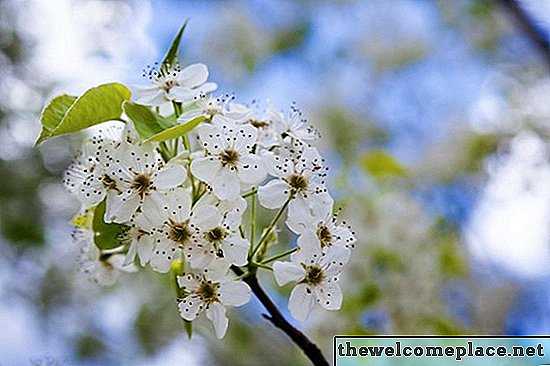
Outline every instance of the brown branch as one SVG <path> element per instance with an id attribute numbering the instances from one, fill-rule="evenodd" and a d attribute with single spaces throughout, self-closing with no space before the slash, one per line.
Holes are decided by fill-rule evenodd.
<path id="1" fill-rule="evenodd" d="M 311 361 L 315 366 L 327 366 L 329 365 L 319 348 L 300 331 L 291 325 L 282 315 L 278 309 L 260 285 L 255 274 L 242 279 L 250 286 L 252 291 L 268 312 L 270 315 L 262 314 L 263 317 L 271 322 L 276 327 L 280 329 L 287 334 L 296 345 L 301 348 L 304 353 Z M 232 268 L 233 272 L 241 277 L 244 273 L 241 269 L 233 265 Z"/>
<path id="2" fill-rule="evenodd" d="M 544 31 L 538 26 L 527 12 L 519 3 L 517 0 L 497 0 L 501 5 L 508 10 L 511 15 L 517 20 L 518 24 L 526 34 L 535 44 L 545 59 L 550 68 L 550 41 Z"/>

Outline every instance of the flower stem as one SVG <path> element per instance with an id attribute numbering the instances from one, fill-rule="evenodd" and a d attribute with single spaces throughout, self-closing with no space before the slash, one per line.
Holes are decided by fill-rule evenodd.
<path id="1" fill-rule="evenodd" d="M 254 189 L 243 194 L 242 193 L 242 198 L 246 198 L 254 195 L 257 193 L 257 189 L 254 188 Z"/>
<path id="2" fill-rule="evenodd" d="M 243 281 L 249 285 L 253 293 L 262 304 L 269 314 L 262 314 L 263 317 L 271 322 L 276 327 L 280 329 L 291 338 L 292 341 L 302 350 L 312 363 L 313 365 L 320 366 L 328 366 L 329 364 L 318 347 L 303 333 L 291 325 L 283 316 L 264 290 L 260 285 L 256 277 L 253 273 L 252 275 L 243 277 Z M 239 267 L 233 266 L 231 267 L 233 271 L 237 276 L 242 276 L 246 274 Z"/>
<path id="3" fill-rule="evenodd" d="M 256 188 L 253 188 L 253 193 L 251 197 L 251 207 L 250 238 L 250 247 L 252 248 L 254 247 L 255 237 L 256 212 L 256 194 L 255 194 L 257 190 Z"/>
<path id="4" fill-rule="evenodd" d="M 268 270 L 273 271 L 273 269 L 272 267 L 267 265 L 263 263 L 255 262 L 251 262 L 250 266 L 251 265 L 253 267 L 258 267 L 263 268 Z"/>
<path id="5" fill-rule="evenodd" d="M 293 248 L 286 251 L 271 257 L 260 262 L 260 264 L 266 264 L 276 260 L 282 258 L 295 252 L 298 250 L 298 246 Z"/>
<path id="6" fill-rule="evenodd" d="M 290 197 L 283 205 L 277 213 L 268 227 L 264 232 L 257 245 L 256 246 L 249 255 L 250 259 L 252 259 L 256 253 L 264 243 L 267 239 L 278 222 L 284 211 L 288 205 L 290 201 Z"/>

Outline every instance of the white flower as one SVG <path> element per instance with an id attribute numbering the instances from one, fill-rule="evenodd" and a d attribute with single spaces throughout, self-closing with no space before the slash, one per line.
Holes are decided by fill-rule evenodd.
<path id="1" fill-rule="evenodd" d="M 137 254 L 140 259 L 141 266 L 145 266 L 149 261 L 152 255 L 155 240 L 154 239 L 154 223 L 151 222 L 145 214 L 141 213 L 131 220 L 129 228 L 126 234 L 125 241 L 129 243 L 129 248 L 124 261 L 124 265 L 132 264 Z"/>
<path id="2" fill-rule="evenodd" d="M 306 142 L 319 138 L 319 134 L 311 125 L 307 124 L 307 120 L 303 118 L 301 111 L 292 106 L 288 116 L 286 116 L 271 105 L 267 110 L 267 119 L 273 124 L 275 129 L 283 140 L 288 140 L 289 137 L 297 139 Z"/>
<path id="3" fill-rule="evenodd" d="M 135 92 L 138 96 L 137 102 L 143 104 L 148 105 L 159 106 L 166 102 L 171 101 L 184 102 L 189 101 L 201 93 L 207 93 L 217 89 L 217 84 L 210 82 L 206 82 L 208 78 L 208 70 L 206 66 L 202 64 L 193 64 L 186 67 L 182 70 L 178 65 L 174 66 L 167 70 L 162 70 L 158 71 L 154 69 L 144 70 L 144 76 L 150 79 L 153 85 L 145 87 L 141 86 L 134 87 Z"/>
<path id="4" fill-rule="evenodd" d="M 178 188 L 163 195 L 155 195 L 152 199 L 145 202 L 142 208 L 143 214 L 153 227 L 155 241 L 150 260 L 151 267 L 160 272 L 168 272 L 171 262 L 179 256 L 182 248 L 186 259 L 196 268 L 203 259 L 204 255 L 202 251 L 206 244 L 200 233 L 213 229 L 219 222 L 221 215 L 216 207 L 199 201 L 191 210 L 191 196 L 189 190 Z M 210 255 L 215 255 L 214 249 Z"/>
<path id="5" fill-rule="evenodd" d="M 356 239 L 350 226 L 345 222 L 337 223 L 337 215 L 333 214 L 333 201 L 331 198 L 330 203 L 323 205 L 319 205 L 313 210 L 303 210 L 297 209 L 288 213 L 287 226 L 294 232 L 299 235 L 297 242 L 299 247 L 309 252 L 314 252 L 321 253 L 325 248 L 333 246 L 345 248 L 349 250 L 353 249 Z"/>
<path id="6" fill-rule="evenodd" d="M 231 279 L 220 278 L 210 275 L 200 275 L 186 274 L 182 276 L 178 276 L 178 284 L 188 295 L 180 302 L 178 306 L 181 316 L 186 320 L 191 321 L 195 319 L 201 312 L 205 311 L 207 317 L 213 324 L 216 335 L 219 339 L 223 338 L 227 330 L 228 324 L 228 319 L 226 315 L 226 307 L 235 306 L 240 306 L 250 301 L 251 291 L 247 284 L 241 281 L 235 281 Z"/>
<path id="7" fill-rule="evenodd" d="M 152 145 L 150 144 L 138 146 L 123 142 L 112 157 L 107 157 L 111 162 L 105 164 L 108 173 L 116 182 L 116 186 L 119 193 L 108 195 L 105 222 L 116 222 L 120 223 L 129 221 L 140 206 L 156 194 L 168 191 L 182 184 L 186 177 L 186 170 L 179 164 L 164 164 Z"/>
<path id="8" fill-rule="evenodd" d="M 247 264 L 247 257 L 250 243 L 239 234 L 238 228 L 242 220 L 242 216 L 246 208 L 246 200 L 240 197 L 234 201 L 222 201 L 216 204 L 220 214 L 218 223 L 213 227 L 201 231 L 200 236 L 204 239 L 200 246 L 200 251 L 194 253 L 194 258 L 192 265 L 196 268 L 200 268 L 217 266 L 218 267 L 222 266 L 228 269 L 232 264 L 240 266 Z M 203 204 L 207 204 L 212 201 L 212 195 L 206 195 L 197 205 Z M 211 263 L 216 260 L 216 263 Z"/>
<path id="9" fill-rule="evenodd" d="M 133 272 L 137 269 L 132 265 L 124 265 L 124 255 L 120 254 L 102 253 L 93 241 L 93 231 L 79 228 L 73 234 L 74 239 L 81 247 L 81 252 L 77 260 L 82 271 L 87 274 L 90 280 L 97 284 L 104 286 L 112 286 L 116 282 L 120 275 L 120 271 Z"/>
<path id="10" fill-rule="evenodd" d="M 200 116 L 204 116 L 207 120 L 212 120 L 215 115 L 222 115 L 227 118 L 231 119 L 236 122 L 246 121 L 252 113 L 252 111 L 242 104 L 234 103 L 234 95 L 226 94 L 216 97 L 202 93 L 194 97 L 193 102 L 191 102 L 187 105 L 184 105 L 184 109 L 188 109 L 178 118 L 178 122 L 185 123 Z"/>
<path id="11" fill-rule="evenodd" d="M 122 126 L 111 126 L 99 130 L 97 135 L 84 142 L 82 151 L 72 164 L 68 168 L 64 176 L 63 183 L 70 193 L 74 194 L 77 199 L 82 203 L 84 209 L 98 204 L 105 198 L 108 191 L 117 191 L 116 182 L 107 174 L 106 167 L 108 163 L 108 157 L 113 155 L 115 150 L 120 144 L 120 139 L 128 137 L 126 132 L 124 134 Z"/>
<path id="12" fill-rule="evenodd" d="M 278 261 L 274 263 L 273 268 L 276 281 L 278 285 L 282 286 L 290 282 L 297 283 L 290 295 L 288 307 L 293 317 L 300 321 L 305 321 L 316 304 L 328 310 L 336 310 L 340 309 L 342 302 L 342 295 L 341 290 L 337 282 L 343 266 L 347 261 L 349 257 L 349 252 L 343 248 L 337 247 L 330 247 L 321 254 L 314 253 L 297 255 L 293 257 L 291 262 L 282 262 Z"/>
<path id="13" fill-rule="evenodd" d="M 323 160 L 315 148 L 298 143 L 293 149 L 283 149 L 279 155 L 265 151 L 262 157 L 269 174 L 277 178 L 258 188 L 258 197 L 261 205 L 269 209 L 281 208 L 289 199 L 289 213 L 295 210 L 306 211 L 319 205 L 326 205 L 331 199 L 325 186 L 326 170 Z"/>
<path id="14" fill-rule="evenodd" d="M 208 155 L 192 161 L 190 168 L 194 176 L 210 185 L 215 195 L 223 200 L 235 199 L 241 194 L 241 183 L 248 184 L 257 184 L 265 179 L 266 173 L 260 158 L 251 152 L 257 137 L 257 131 L 254 127 L 247 125 L 237 125 L 231 120 L 216 114 L 212 124 L 204 124 L 199 127 L 199 136 Z"/>

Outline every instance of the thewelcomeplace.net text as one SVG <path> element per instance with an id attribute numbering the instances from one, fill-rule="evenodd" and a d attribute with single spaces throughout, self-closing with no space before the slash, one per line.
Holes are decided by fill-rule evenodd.
<path id="1" fill-rule="evenodd" d="M 412 346 L 408 345 L 404 346 L 397 340 L 394 345 L 375 346 L 377 345 L 359 346 L 354 346 L 350 341 L 338 344 L 336 351 L 339 357 L 440 357 L 453 358 L 458 361 L 466 357 L 544 357 L 544 347 L 540 342 L 535 346 L 515 346 L 507 347 L 502 345 L 486 346 L 474 346 L 473 341 L 467 341 L 464 346 Z"/>

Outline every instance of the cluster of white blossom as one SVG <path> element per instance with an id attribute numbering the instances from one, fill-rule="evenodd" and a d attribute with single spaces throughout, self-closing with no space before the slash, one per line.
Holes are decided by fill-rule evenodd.
<path id="1" fill-rule="evenodd" d="M 82 204 L 80 219 L 94 215 L 87 223 L 78 225 L 75 239 L 83 244 L 82 267 L 94 281 L 108 285 L 115 283 L 120 270 L 132 271 L 141 265 L 163 273 L 170 272 L 178 262 L 184 270 L 176 274 L 182 295 L 179 301 L 179 310 L 184 319 L 192 321 L 203 311 L 212 322 L 217 336 L 224 337 L 228 324 L 225 307 L 242 305 L 249 301 L 251 288 L 231 271 L 232 266 L 246 267 L 249 272 L 261 268 L 272 269 L 279 286 L 294 282 L 288 308 L 295 319 L 303 321 L 316 305 L 331 310 L 339 309 L 343 300 L 338 281 L 343 266 L 348 262 L 356 238 L 347 223 L 339 223 L 333 212 L 333 200 L 326 189 L 326 162 L 310 143 L 320 136 L 293 106 L 287 115 L 270 106 L 263 111 L 237 103 L 228 95 L 216 97 L 211 94 L 218 86 L 208 81 L 208 70 L 203 64 L 193 64 L 182 69 L 177 66 L 164 71 L 149 70 L 145 73 L 152 85 L 135 89 L 136 102 L 159 109 L 173 106 L 181 125 L 203 116 L 202 122 L 185 136 L 162 142 L 142 142 L 131 122 L 106 128 L 85 142 L 81 153 L 67 171 L 64 183 Z M 288 228 L 297 235 L 297 247 L 268 259 L 255 255 L 266 250 L 278 221 L 285 220 Z M 271 225 L 254 232 L 256 218 L 245 213 L 255 212 L 256 198 L 265 209 L 277 210 Z M 106 235 L 115 236 L 116 244 L 103 248 L 97 244 Z M 289 262 L 275 261 L 290 254 Z"/>

